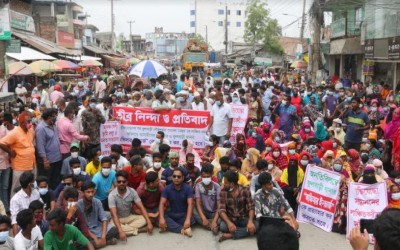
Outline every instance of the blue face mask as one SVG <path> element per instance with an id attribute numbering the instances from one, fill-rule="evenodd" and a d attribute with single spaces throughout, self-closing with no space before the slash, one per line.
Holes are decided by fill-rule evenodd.
<path id="1" fill-rule="evenodd" d="M 280 137 L 277 136 L 274 138 L 276 142 L 280 142 Z"/>
<path id="2" fill-rule="evenodd" d="M 48 192 L 48 188 L 39 188 L 38 190 L 41 196 L 42 195 L 46 195 Z"/>
<path id="3" fill-rule="evenodd" d="M 9 236 L 9 231 L 4 231 L 6 232 L 0 232 L 0 242 L 3 242 L 7 241 L 7 240 Z"/>

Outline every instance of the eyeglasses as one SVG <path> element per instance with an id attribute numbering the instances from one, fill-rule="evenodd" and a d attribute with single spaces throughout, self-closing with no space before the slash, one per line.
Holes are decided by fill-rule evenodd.
<path id="1" fill-rule="evenodd" d="M 124 180 L 118 180 L 117 183 L 120 184 L 124 184 L 128 181 Z"/>
<path id="2" fill-rule="evenodd" d="M 64 186 L 72 186 L 72 183 L 64 183 Z"/>
<path id="3" fill-rule="evenodd" d="M 181 179 L 183 177 L 179 175 L 173 175 L 172 177 L 175 179 Z"/>

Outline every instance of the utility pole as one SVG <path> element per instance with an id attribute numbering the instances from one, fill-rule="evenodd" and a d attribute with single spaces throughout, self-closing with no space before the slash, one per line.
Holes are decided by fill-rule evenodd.
<path id="1" fill-rule="evenodd" d="M 114 0 L 111 0 L 111 50 L 114 51 L 115 51 L 114 38 L 115 37 L 114 30 L 114 21 L 115 23 L 114 16 Z"/>
<path id="2" fill-rule="evenodd" d="M 225 5 L 225 65 L 228 61 L 228 7 L 226 2 Z"/>
<path id="3" fill-rule="evenodd" d="M 197 16 L 197 0 L 194 1 L 195 7 L 195 14 L 194 12 L 195 16 L 194 14 L 195 18 L 195 26 L 194 24 L 195 28 L 195 34 L 197 34 L 197 24 L 198 26 L 197 19 L 198 19 Z"/>
<path id="4" fill-rule="evenodd" d="M 208 25 L 205 25 L 206 31 L 206 43 L 208 46 Z"/>
<path id="5" fill-rule="evenodd" d="M 302 44 L 303 42 L 304 35 L 305 23 L 305 12 L 306 4 L 306 0 L 303 0 L 303 4 L 302 17 L 301 29 L 300 34 L 300 40 Z"/>
<path id="6" fill-rule="evenodd" d="M 133 45 L 132 30 L 132 23 L 135 23 L 135 21 L 128 21 L 128 22 L 130 26 L 130 51 L 132 55 L 134 51 L 133 50 Z"/>
<path id="7" fill-rule="evenodd" d="M 311 8 L 311 15 L 313 18 L 313 35 L 312 52 L 312 56 L 311 60 L 312 64 L 312 83 L 316 85 L 316 77 L 317 73 L 320 68 L 320 65 L 322 65 L 321 58 L 320 46 L 321 32 L 321 24 L 323 20 L 324 16 L 320 5 L 319 0 L 314 0 L 313 6 Z"/>

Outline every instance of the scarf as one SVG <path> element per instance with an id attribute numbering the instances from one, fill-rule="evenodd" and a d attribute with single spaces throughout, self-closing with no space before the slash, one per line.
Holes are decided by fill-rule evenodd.
<path id="1" fill-rule="evenodd" d="M 297 187 L 297 177 L 298 165 L 299 164 L 295 163 L 290 162 L 288 168 L 288 183 L 290 187 L 295 188 Z"/>

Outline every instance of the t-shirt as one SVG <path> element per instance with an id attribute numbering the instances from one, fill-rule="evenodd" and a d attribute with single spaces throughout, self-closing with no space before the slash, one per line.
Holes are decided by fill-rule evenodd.
<path id="1" fill-rule="evenodd" d="M 162 174 L 161 180 L 162 182 L 166 182 L 166 185 L 168 185 L 172 183 L 172 177 L 174 170 L 174 168 L 170 167 L 166 169 L 165 169 Z M 191 179 L 186 169 L 182 167 L 178 167 L 181 169 L 182 169 L 184 178 L 185 178 L 184 182 L 188 183 L 192 180 Z"/>
<path id="2" fill-rule="evenodd" d="M 217 183 L 211 181 L 212 185 L 211 189 L 207 190 L 204 185 L 204 184 L 200 183 L 196 185 L 195 190 L 195 197 L 196 199 L 200 198 L 201 199 L 201 203 L 203 210 L 207 212 L 212 213 L 216 212 L 217 206 L 217 202 L 219 201 L 221 188 Z"/>
<path id="3" fill-rule="evenodd" d="M 357 113 L 352 110 L 349 110 L 345 116 L 347 127 L 346 133 L 345 140 L 351 143 L 361 143 L 362 141 L 362 137 L 364 130 L 356 130 L 357 128 L 365 126 L 369 123 L 369 119 L 367 114 L 361 111 Z"/>
<path id="4" fill-rule="evenodd" d="M 138 194 L 133 188 L 127 187 L 126 193 L 125 193 L 123 197 L 118 193 L 118 189 L 117 188 L 113 190 L 110 194 L 108 198 L 109 207 L 111 208 L 115 207 L 117 211 L 118 218 L 124 218 L 128 217 L 131 213 L 131 208 L 133 203 L 136 203 L 141 201 L 141 200 Z"/>
<path id="5" fill-rule="evenodd" d="M 128 186 L 132 188 L 136 189 L 139 187 L 140 183 L 145 181 L 146 176 L 146 172 L 144 171 L 140 171 L 138 174 L 134 175 L 132 173 L 132 167 L 130 166 L 126 166 L 128 167 L 124 167 L 123 170 L 124 171 L 128 173 Z"/>
<path id="6" fill-rule="evenodd" d="M 104 210 L 101 201 L 96 198 L 92 200 L 92 207 L 91 211 L 85 211 L 85 205 L 83 199 L 80 199 L 77 204 L 78 207 L 80 212 L 81 212 L 84 217 L 85 221 L 90 232 L 95 235 L 99 238 L 102 234 L 103 221 L 107 221 L 107 218 Z M 107 231 L 111 229 L 111 224 L 107 224 Z"/>
<path id="7" fill-rule="evenodd" d="M 130 163 L 125 157 L 121 156 L 120 157 L 117 162 L 117 164 L 118 170 L 122 170 L 123 168 L 123 167 L 132 165 Z"/>
<path id="8" fill-rule="evenodd" d="M 42 195 L 40 196 L 45 205 L 45 209 L 48 210 L 50 209 L 50 203 L 53 201 L 55 201 L 55 198 L 54 191 L 49 189 L 47 193 L 44 195 Z"/>
<path id="9" fill-rule="evenodd" d="M 188 206 L 187 199 L 192 198 L 193 198 L 193 188 L 188 185 L 184 183 L 183 183 L 180 190 L 177 190 L 174 185 L 175 184 L 171 184 L 166 187 L 162 193 L 161 197 L 165 198 L 168 200 L 169 204 L 169 210 L 173 213 L 186 213 L 187 211 Z"/>
<path id="10" fill-rule="evenodd" d="M 63 162 L 61 171 L 61 175 L 64 176 L 69 174 L 73 174 L 73 173 L 69 165 L 69 161 L 70 161 L 72 157 L 70 156 L 63 160 Z M 81 164 L 81 170 L 84 171 L 85 171 L 85 169 L 87 162 L 84 157 L 78 156 L 78 158 Z"/>
<path id="11" fill-rule="evenodd" d="M 89 240 L 75 227 L 71 225 L 66 224 L 65 226 L 65 230 L 63 239 L 61 239 L 55 234 L 51 231 L 49 231 L 45 234 L 44 241 L 44 250 L 74 250 L 76 249 L 75 244 L 78 243 L 81 245 L 85 246 L 88 244 Z"/>
<path id="12" fill-rule="evenodd" d="M 156 192 L 151 192 L 146 189 L 146 183 L 140 183 L 142 184 L 138 187 L 137 192 L 143 204 L 146 209 L 153 209 L 158 208 L 160 202 L 161 196 L 162 191 L 164 190 L 164 186 L 160 183 Z"/>
<path id="13" fill-rule="evenodd" d="M 38 241 L 43 240 L 43 237 L 40 228 L 37 226 L 36 226 L 32 229 L 31 234 L 31 239 L 29 240 L 25 238 L 22 234 L 22 230 L 15 236 L 14 241 L 14 248 L 20 250 L 35 250 L 39 249 L 38 246 Z"/>
<path id="14" fill-rule="evenodd" d="M 86 166 L 86 172 L 92 179 L 94 176 L 94 175 L 101 171 L 101 164 L 99 161 L 99 166 L 98 164 L 97 168 L 96 168 L 92 160 L 91 162 L 89 162 Z"/>
<path id="15" fill-rule="evenodd" d="M 108 197 L 108 192 L 112 187 L 114 182 L 116 182 L 116 172 L 113 170 L 111 170 L 109 175 L 106 179 L 102 174 L 103 173 L 99 172 L 93 177 L 92 182 L 96 184 L 96 193 L 95 198 L 99 199 L 101 201 L 105 201 Z"/>

